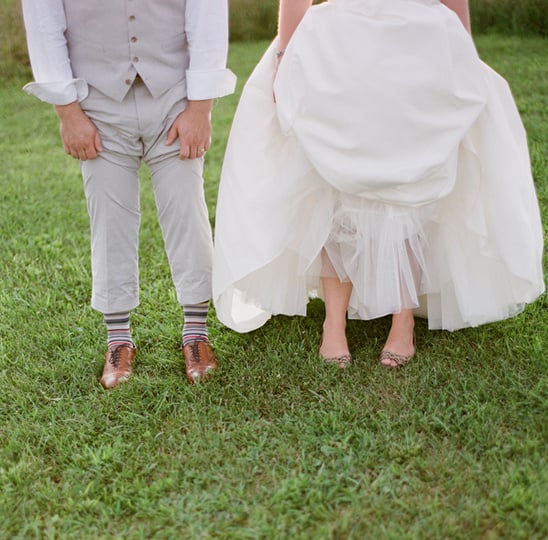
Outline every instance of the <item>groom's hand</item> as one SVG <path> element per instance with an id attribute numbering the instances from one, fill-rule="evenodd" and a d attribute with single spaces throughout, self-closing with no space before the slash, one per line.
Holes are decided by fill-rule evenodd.
<path id="1" fill-rule="evenodd" d="M 60 125 L 59 129 L 65 152 L 75 158 L 83 161 L 96 158 L 98 153 L 102 151 L 102 145 L 100 136 L 97 128 L 91 120 L 83 111 L 79 103 L 75 101 L 67 105 L 55 105 L 54 108 L 60 120 Z"/>
<path id="2" fill-rule="evenodd" d="M 178 138 L 180 148 L 179 155 L 180 159 L 195 159 L 203 156 L 210 146 L 211 134 L 211 112 L 213 100 L 201 100 L 199 101 L 189 101 L 186 109 L 177 116 L 168 133 L 165 144 L 169 146 Z"/>

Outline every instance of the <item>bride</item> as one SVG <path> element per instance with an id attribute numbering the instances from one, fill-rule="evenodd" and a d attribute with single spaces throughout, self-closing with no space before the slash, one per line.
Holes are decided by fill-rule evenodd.
<path id="1" fill-rule="evenodd" d="M 279 33 L 248 80 L 232 125 L 221 179 L 216 218 L 213 294 L 218 319 L 239 333 L 261 327 L 273 314 L 304 315 L 310 296 L 323 297 L 326 311 L 319 356 L 342 369 L 352 361 L 345 333 L 346 316 L 365 320 L 392 314 L 392 326 L 378 360 L 386 368 L 406 364 L 415 354 L 414 314 L 428 317 L 429 328 L 454 330 L 499 320 L 515 315 L 544 291 L 542 264 L 543 237 L 524 130 L 507 83 L 479 59 L 471 35 L 467 0 L 332 0 L 313 6 L 311 0 L 280 0 Z"/>

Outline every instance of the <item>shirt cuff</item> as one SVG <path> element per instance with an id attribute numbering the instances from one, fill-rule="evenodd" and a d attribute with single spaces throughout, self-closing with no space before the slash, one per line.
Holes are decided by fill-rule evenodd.
<path id="1" fill-rule="evenodd" d="M 188 100 L 204 100 L 222 97 L 234 93 L 236 82 L 236 76 L 230 69 L 222 69 L 220 70 L 205 70 L 201 71 L 195 70 L 187 70 L 186 74 L 187 92 L 187 96 Z"/>
<path id="2" fill-rule="evenodd" d="M 75 101 L 79 102 L 86 98 L 88 94 L 88 86 L 86 81 L 82 79 L 73 79 L 68 81 L 48 82 L 32 82 L 27 84 L 22 88 L 25 92 L 36 97 L 42 101 L 55 105 L 66 105 Z"/>

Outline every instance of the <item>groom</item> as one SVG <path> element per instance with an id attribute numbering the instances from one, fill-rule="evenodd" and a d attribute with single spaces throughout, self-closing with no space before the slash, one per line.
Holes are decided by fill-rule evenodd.
<path id="1" fill-rule="evenodd" d="M 138 257 L 138 238 L 140 218 L 138 169 L 143 160 L 150 169 L 160 224 L 178 300 L 183 308 L 182 346 L 187 378 L 192 382 L 205 379 L 218 365 L 208 340 L 206 321 L 210 296 L 212 238 L 204 196 L 202 175 L 204 156 L 210 145 L 210 116 L 213 99 L 233 92 L 236 78 L 226 67 L 228 40 L 228 0 L 164 0 L 160 2 L 133 0 L 83 2 L 79 0 L 22 0 L 29 54 L 35 81 L 26 85 L 25 91 L 53 105 L 60 121 L 60 132 L 65 152 L 80 161 L 91 227 L 92 307 L 103 314 L 107 331 L 107 349 L 101 383 L 106 388 L 112 388 L 129 377 L 137 351 L 130 331 L 130 312 L 139 304 Z"/>

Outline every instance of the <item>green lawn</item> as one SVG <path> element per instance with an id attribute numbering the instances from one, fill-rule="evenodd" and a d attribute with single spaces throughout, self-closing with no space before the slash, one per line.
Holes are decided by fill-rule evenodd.
<path id="1" fill-rule="evenodd" d="M 181 539 L 404 539 L 545 539 L 548 535 L 547 398 L 547 298 L 542 298 L 515 319 L 454 333 L 428 331 L 423 320 L 417 322 L 418 358 L 398 372 L 381 369 L 375 359 L 387 334 L 389 319 L 349 323 L 349 336 L 356 360 L 353 368 L 341 373 L 317 361 L 317 349 L 323 315 L 322 302 L 312 301 L 308 318 L 276 317 L 257 332 L 240 336 L 221 326 L 211 313 L 211 336 L 223 368 L 207 385 L 191 386 L 185 382 L 178 348 L 181 316 L 170 281 L 147 172 L 143 169 L 142 300 L 132 319 L 140 353 L 132 382 L 108 393 L 96 382 L 101 371 L 105 336 L 101 316 L 89 307 L 88 221 L 77 163 L 63 154 L 52 109 L 20 92 L 23 80 L 8 79 L 0 87 L 0 231 L 0 538 L 35 539 Z M 478 37 L 477 44 L 484 59 L 510 81 L 529 134 L 534 171 L 544 216 L 548 224 L 548 48 L 541 38 Z M 214 148 L 208 153 L 207 196 L 212 218 L 223 151 L 237 96 L 216 103 Z M 242 84 L 267 44 L 233 45 L 230 62 Z"/>

